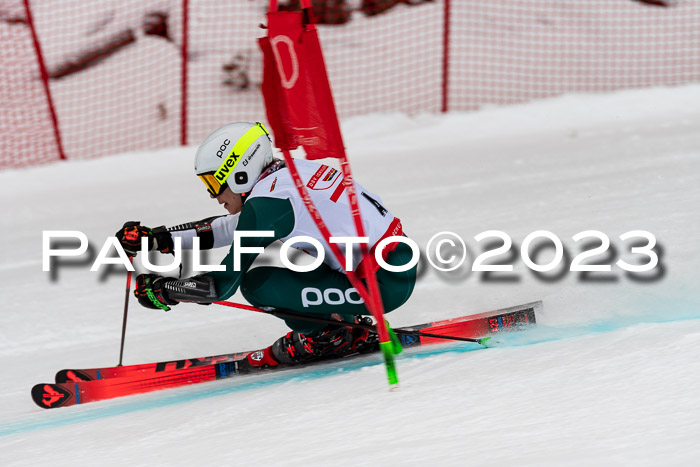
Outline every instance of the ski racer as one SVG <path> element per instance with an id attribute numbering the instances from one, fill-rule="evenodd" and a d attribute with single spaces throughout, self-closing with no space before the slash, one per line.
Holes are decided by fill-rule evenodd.
<path id="1" fill-rule="evenodd" d="M 370 322 L 367 308 L 323 238 L 307 210 L 284 161 L 274 159 L 269 134 L 261 123 L 231 123 L 216 130 L 203 141 L 195 155 L 195 172 L 205 185 L 209 193 L 229 214 L 171 227 L 148 228 L 135 222 L 127 222 L 116 235 L 125 251 L 132 257 L 141 247 L 141 238 L 147 238 L 149 249 L 170 254 L 174 249 L 174 238 L 179 237 L 183 249 L 192 248 L 194 237 L 199 238 L 200 249 L 231 247 L 221 264 L 226 268 L 179 280 L 150 273 L 137 276 L 135 295 L 143 306 L 167 311 L 180 302 L 207 304 L 230 298 L 239 288 L 248 302 L 257 307 L 268 307 L 301 315 L 340 319 L 351 322 Z M 377 336 L 365 330 L 338 325 L 322 324 L 295 318 L 284 320 L 292 330 L 263 351 L 249 354 L 246 361 L 253 367 L 277 366 L 331 356 L 340 356 L 357 351 Z M 370 257 L 364 262 L 358 248 L 353 251 L 353 268 L 362 279 L 370 267 L 375 270 L 385 312 L 393 311 L 407 301 L 415 286 L 416 266 L 404 272 L 391 272 L 379 267 L 374 258 L 374 246 L 385 237 L 403 235 L 400 221 L 390 213 L 379 197 L 355 183 L 363 221 L 369 241 Z M 310 196 L 334 237 L 353 237 L 357 235 L 342 181 L 344 174 L 332 167 L 305 160 L 296 160 L 295 164 Z M 278 240 L 284 241 L 295 236 L 307 236 L 319 241 L 325 252 L 323 263 L 311 272 L 296 272 L 286 268 L 263 266 L 250 268 L 258 253 L 248 253 L 242 248 L 265 247 Z M 383 251 L 384 260 L 395 267 L 410 263 L 412 251 L 406 243 L 396 242 L 388 245 Z M 234 267 L 234 230 L 245 231 L 273 231 L 273 236 L 245 236 L 240 239 L 240 265 Z M 315 257 L 317 250 L 311 243 L 299 242 L 293 246 Z"/>

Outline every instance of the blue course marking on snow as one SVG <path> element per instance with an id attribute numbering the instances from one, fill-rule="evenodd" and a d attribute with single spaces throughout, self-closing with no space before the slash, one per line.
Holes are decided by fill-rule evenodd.
<path id="1" fill-rule="evenodd" d="M 116 400 L 97 402 L 85 405 L 63 408 L 48 412 L 44 411 L 33 418 L 12 423 L 0 425 L 0 437 L 46 429 L 56 428 L 79 423 L 185 403 L 255 389 L 271 386 L 284 382 L 300 382 L 318 379 L 350 371 L 355 371 L 365 367 L 381 365 L 384 361 L 377 354 L 365 357 L 359 357 L 355 361 L 331 362 L 321 367 L 313 367 L 285 370 L 280 373 L 261 374 L 226 380 L 229 384 L 222 380 L 210 383 L 204 383 L 195 387 L 173 389 L 139 396 L 131 396 L 129 401 Z M 466 352 L 483 348 L 477 344 L 463 343 L 450 346 L 437 346 L 429 351 L 419 348 L 402 358 L 424 358 L 451 352 Z M 212 388 L 211 384 L 219 384 Z"/>
<path id="2" fill-rule="evenodd" d="M 700 316 L 696 313 L 690 314 L 677 313 L 666 317 L 652 316 L 642 320 L 636 317 L 633 323 L 622 317 L 578 326 L 562 327 L 555 327 L 540 325 L 523 333 L 510 333 L 494 334 L 488 346 L 503 347 L 515 347 L 550 342 L 617 331 L 636 327 L 699 320 Z"/>

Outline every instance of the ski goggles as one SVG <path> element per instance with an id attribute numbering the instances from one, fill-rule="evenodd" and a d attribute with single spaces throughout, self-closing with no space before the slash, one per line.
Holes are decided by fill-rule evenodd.
<path id="1" fill-rule="evenodd" d="M 228 187 L 227 180 L 230 175 L 234 173 L 236 167 L 248 149 L 260 136 L 265 135 L 269 137 L 269 133 L 265 127 L 260 122 L 256 122 L 256 124 L 252 127 L 237 141 L 228 155 L 222 162 L 217 170 L 198 175 L 207 188 L 207 190 L 211 195 L 216 197 Z"/>
<path id="2" fill-rule="evenodd" d="M 213 196 L 216 197 L 228 187 L 228 184 L 225 182 L 220 184 L 213 175 L 213 173 L 205 174 L 199 175 L 199 178 L 203 180 L 203 181 L 207 187 L 207 191 Z M 249 193 L 239 193 L 242 199 L 242 203 L 245 203 L 246 198 Z"/>
<path id="3" fill-rule="evenodd" d="M 207 190 L 211 195 L 215 197 L 217 196 L 229 186 L 225 181 L 223 183 L 219 182 L 214 175 L 214 172 L 210 172 L 212 173 L 201 174 L 197 176 L 203 181 L 207 188 Z"/>

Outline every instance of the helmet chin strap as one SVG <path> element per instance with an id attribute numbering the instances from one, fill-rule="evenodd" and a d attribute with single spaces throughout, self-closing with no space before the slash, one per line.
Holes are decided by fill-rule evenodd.
<path id="1" fill-rule="evenodd" d="M 244 205 L 252 190 L 246 193 L 242 193 L 240 194 L 241 198 L 241 204 Z"/>

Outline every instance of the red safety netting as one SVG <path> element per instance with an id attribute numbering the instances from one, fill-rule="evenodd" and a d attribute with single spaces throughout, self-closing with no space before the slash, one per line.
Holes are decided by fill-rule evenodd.
<path id="1" fill-rule="evenodd" d="M 27 18 L 21 0 L 6 3 L 5 9 L 1 11 L 2 17 L 0 24 L 0 70 L 0 166 L 15 167 L 52 160 L 60 158 L 45 90 L 41 80 L 41 75 L 35 52 L 31 31 L 27 26 Z"/>
<path id="2" fill-rule="evenodd" d="M 0 167 L 12 167 L 60 159 L 62 151 L 69 160 L 129 151 L 198 143 L 215 128 L 233 120 L 261 120 L 265 114 L 260 90 L 263 58 L 257 45 L 268 4 L 267 0 L 61 0 L 6 0 L 0 10 Z M 619 89 L 700 82 L 700 0 L 360 0 L 314 0 L 328 73 L 340 118 L 376 112 L 438 112 L 442 110 L 475 110 L 486 104 L 509 104 L 571 92 L 603 92 Z M 298 9 L 298 0 L 282 0 L 281 8 Z M 41 79 L 41 59 L 47 74 L 47 87 Z M 32 13 L 35 36 L 31 31 L 27 6 Z"/>
<path id="3" fill-rule="evenodd" d="M 41 50 L 41 57 L 21 39 L 3 44 L 3 53 L 10 48 L 16 54 L 21 50 L 23 67 L 13 76 L 7 77 L 4 66 L 0 72 L 0 88 L 2 93 L 20 83 L 33 89 L 41 89 L 41 80 L 36 70 L 41 58 L 47 73 L 52 104 L 57 118 L 60 138 L 66 157 L 70 159 L 99 156 L 137 149 L 150 149 L 177 144 L 180 125 L 180 49 L 171 32 L 177 29 L 177 23 L 167 22 L 163 19 L 180 17 L 178 2 L 166 7 L 158 7 L 157 2 L 143 2 L 139 0 L 93 2 L 66 0 L 60 2 L 42 1 L 20 2 L 18 13 L 27 18 L 24 3 L 28 4 Z M 45 151 L 39 156 L 27 150 L 22 143 L 10 148 L 3 142 L 0 164 L 11 165 L 57 159 L 58 155 Z M 53 124 L 46 121 L 46 100 L 27 102 L 21 110 L 22 128 L 37 126 L 42 129 Z M 18 37 L 28 36 L 31 24 L 24 22 L 12 24 L 1 22 L 0 27 Z M 21 135 L 13 134 L 13 140 L 35 137 L 32 131 L 24 131 Z M 53 138 L 42 134 L 43 144 L 48 147 Z M 4 127 L 2 140 L 6 137 Z"/>
<path id="4" fill-rule="evenodd" d="M 188 106 L 189 110 L 187 140 L 188 144 L 198 144 L 216 128 L 233 121 L 262 121 L 265 113 L 260 87 L 262 79 L 262 57 L 256 40 L 265 34 L 259 25 L 265 22 L 267 2 L 263 0 L 250 1 L 190 0 L 189 5 L 189 19 Z"/>
<path id="5" fill-rule="evenodd" d="M 647 3 L 630 0 L 527 0 L 515 2 L 507 0 L 471 0 L 467 2 L 452 1 L 451 20 L 449 110 L 474 110 L 485 104 L 508 104 L 573 92 L 601 92 L 629 88 L 680 84 L 700 81 L 700 3 L 696 0 L 667 1 L 668 7 L 651 6 Z"/>

